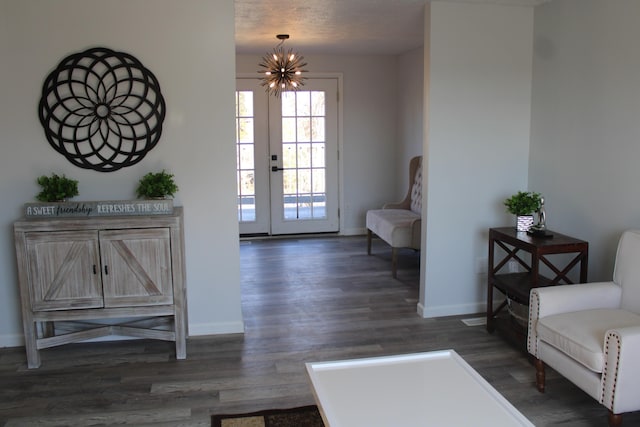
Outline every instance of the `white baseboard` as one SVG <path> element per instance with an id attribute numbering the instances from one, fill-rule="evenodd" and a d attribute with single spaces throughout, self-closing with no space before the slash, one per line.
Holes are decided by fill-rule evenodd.
<path id="1" fill-rule="evenodd" d="M 227 334 L 244 333 L 244 323 L 240 321 L 238 322 L 228 322 L 208 323 L 190 324 L 188 336 L 195 336 L 212 335 Z"/>
<path id="2" fill-rule="evenodd" d="M 447 305 L 428 307 L 425 308 L 420 302 L 417 306 L 417 311 L 420 316 L 424 318 L 445 317 L 447 316 L 473 314 L 482 313 L 486 312 L 486 301 L 484 302 L 480 302 L 467 304 L 453 305 Z"/>
<path id="3" fill-rule="evenodd" d="M 0 335 L 0 347 L 22 347 L 25 345 L 24 338 L 23 334 L 6 334 L 4 335 Z"/>
<path id="4" fill-rule="evenodd" d="M 367 231 L 366 227 L 364 228 L 346 228 L 342 230 L 339 234 L 345 236 L 351 236 L 366 235 Z"/>

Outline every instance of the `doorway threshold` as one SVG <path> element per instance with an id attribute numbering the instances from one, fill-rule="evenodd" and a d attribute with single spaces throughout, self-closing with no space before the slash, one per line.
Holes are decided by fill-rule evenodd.
<path id="1" fill-rule="evenodd" d="M 322 233 L 314 233 L 292 234 L 280 235 L 258 234 L 243 234 L 239 236 L 240 241 L 265 240 L 274 240 L 295 239 L 314 238 L 339 237 L 343 237 L 337 232 L 324 232 Z"/>

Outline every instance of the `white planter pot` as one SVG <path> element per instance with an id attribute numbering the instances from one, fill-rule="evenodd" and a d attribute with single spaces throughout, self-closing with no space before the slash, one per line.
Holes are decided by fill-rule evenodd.
<path id="1" fill-rule="evenodd" d="M 516 230 L 519 232 L 524 232 L 528 231 L 533 224 L 534 222 L 534 216 L 532 215 L 518 215 L 520 216 L 516 216 Z"/>

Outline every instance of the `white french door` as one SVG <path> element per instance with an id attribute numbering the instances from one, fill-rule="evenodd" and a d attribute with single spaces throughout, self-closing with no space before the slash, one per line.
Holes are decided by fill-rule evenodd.
<path id="1" fill-rule="evenodd" d="M 283 92 L 280 98 L 267 94 L 256 79 L 237 79 L 236 106 L 238 193 L 238 216 L 241 234 L 274 234 L 272 235 L 339 231 L 338 207 L 338 115 L 337 78 L 308 79 L 302 89 L 294 92 Z"/>
<path id="2" fill-rule="evenodd" d="M 248 79 L 237 79 L 236 86 L 236 125 L 238 217 L 240 228 L 240 234 L 268 234 L 270 230 L 270 214 L 269 210 L 270 198 L 268 161 L 268 98 L 264 96 L 257 81 Z"/>

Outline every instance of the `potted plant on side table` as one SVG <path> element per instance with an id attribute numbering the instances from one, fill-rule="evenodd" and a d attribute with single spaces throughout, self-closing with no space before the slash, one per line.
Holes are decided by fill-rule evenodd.
<path id="1" fill-rule="evenodd" d="M 519 191 L 519 192 L 504 200 L 504 204 L 508 212 L 516 216 L 516 231 L 527 232 L 534 222 L 534 213 L 538 211 L 541 207 L 542 202 L 542 198 L 540 194 L 535 192 L 529 192 Z"/>

